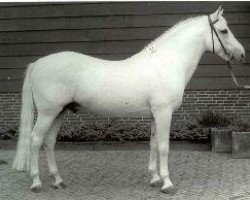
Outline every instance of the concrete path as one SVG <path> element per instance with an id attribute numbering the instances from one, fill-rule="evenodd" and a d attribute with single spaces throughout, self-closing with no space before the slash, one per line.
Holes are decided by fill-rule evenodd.
<path id="1" fill-rule="evenodd" d="M 250 159 L 232 159 L 229 154 L 218 154 L 207 151 L 207 146 L 203 145 L 172 143 L 171 148 L 169 161 L 170 165 L 170 175 L 173 182 L 178 189 L 176 194 L 172 196 L 167 195 L 160 192 L 158 187 L 154 188 L 149 186 L 150 177 L 147 171 L 147 167 L 149 155 L 149 148 L 147 143 L 131 143 L 127 145 L 96 145 L 82 144 L 81 146 L 68 144 L 58 146 L 56 153 L 58 164 L 61 174 L 68 186 L 66 189 L 55 189 L 51 187 L 51 180 L 47 173 L 47 168 L 44 153 L 41 153 L 40 160 L 41 179 L 43 183 L 43 189 L 41 193 L 37 194 L 30 192 L 30 188 L 31 180 L 26 173 L 20 173 L 16 172 L 11 169 L 11 163 L 15 153 L 13 149 L 8 146 L 0 146 L 0 160 L 8 161 L 8 165 L 0 162 L 0 200 L 27 200 L 31 199 L 42 200 L 51 199 L 62 200 L 70 199 L 99 200 L 103 199 L 132 200 L 143 199 L 147 200 L 152 199 L 156 200 L 165 199 L 193 200 L 197 199 L 230 199 L 235 200 L 242 199 L 250 199 Z"/>

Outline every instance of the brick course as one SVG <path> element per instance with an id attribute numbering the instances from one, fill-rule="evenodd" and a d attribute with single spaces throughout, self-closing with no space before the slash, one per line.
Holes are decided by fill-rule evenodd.
<path id="1" fill-rule="evenodd" d="M 215 90 L 207 90 L 205 91 L 186 91 L 183 98 L 183 103 L 181 107 L 174 113 L 173 117 L 173 121 L 177 121 L 190 120 L 196 118 L 204 113 L 209 110 L 213 110 L 214 112 L 223 114 L 229 117 L 238 118 L 247 120 L 250 119 L 250 90 L 223 90 L 219 91 Z M 10 128 L 18 126 L 21 106 L 21 93 L 0 93 L 0 127 L 8 127 Z M 107 123 L 114 119 L 100 116 L 92 113 L 82 112 L 75 114 L 67 112 L 65 116 L 65 123 L 78 126 L 82 124 L 101 123 Z M 143 126 L 148 126 L 150 122 L 150 118 L 147 116 L 143 116 L 139 117 L 127 117 L 115 119 L 120 123 L 139 123 Z"/>

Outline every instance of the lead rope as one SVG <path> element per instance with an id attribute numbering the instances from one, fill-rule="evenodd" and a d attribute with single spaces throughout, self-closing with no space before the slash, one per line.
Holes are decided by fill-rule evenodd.
<path id="1" fill-rule="evenodd" d="M 210 17 L 211 16 L 208 16 L 209 22 L 211 29 L 212 40 L 213 46 L 213 54 L 215 53 L 214 48 L 214 44 L 213 31 L 215 32 L 215 36 L 216 35 L 219 42 L 220 43 L 225 54 L 229 54 L 228 53 L 225 48 L 218 34 L 213 25 L 219 21 L 217 20 L 213 22 L 212 21 Z M 227 61 L 227 65 L 230 72 L 231 76 L 233 80 L 233 81 L 237 87 L 245 89 L 250 89 L 250 85 L 245 85 L 239 84 L 239 83 L 236 78 L 236 76 L 235 76 L 231 65 L 229 61 Z"/>
<path id="2" fill-rule="evenodd" d="M 235 76 L 231 65 L 230 62 L 227 62 L 229 71 L 230 71 L 231 76 L 236 86 L 240 88 L 246 89 L 250 89 L 250 85 L 245 85 L 239 84 Z"/>

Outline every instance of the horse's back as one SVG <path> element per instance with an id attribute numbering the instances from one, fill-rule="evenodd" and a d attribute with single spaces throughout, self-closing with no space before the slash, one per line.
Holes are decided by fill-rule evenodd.
<path id="1" fill-rule="evenodd" d="M 35 96 L 39 96 L 39 99 L 45 99 L 48 105 L 51 106 L 59 105 L 64 106 L 71 102 L 76 102 L 95 111 L 106 112 L 114 110 L 118 112 L 129 112 L 145 110 L 148 105 L 146 101 L 147 85 L 142 77 L 146 70 L 142 71 L 136 66 L 134 66 L 132 62 L 122 61 L 109 61 L 96 58 L 73 52 L 62 52 L 44 57 L 38 60 L 33 64 L 34 68 L 34 90 Z M 38 107 L 41 100 L 37 100 Z M 45 105 L 43 101 L 41 105 Z"/>
<path id="2" fill-rule="evenodd" d="M 110 62 L 114 62 L 97 58 L 76 52 L 65 51 L 63 52 L 55 53 L 41 58 L 37 60 L 34 64 L 37 65 L 37 68 L 41 67 L 40 66 L 49 68 L 53 70 L 64 69 L 69 66 L 72 70 L 72 67 L 82 67 L 95 63 L 107 64 Z"/>

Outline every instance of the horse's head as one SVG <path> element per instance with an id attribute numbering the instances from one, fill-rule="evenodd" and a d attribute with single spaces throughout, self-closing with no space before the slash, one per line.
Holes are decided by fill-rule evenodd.
<path id="1" fill-rule="evenodd" d="M 212 46 L 212 51 L 217 54 L 224 59 L 228 61 L 233 61 L 237 64 L 241 64 L 244 62 L 245 58 L 245 51 L 243 47 L 235 37 L 228 27 L 227 23 L 225 19 L 222 15 L 223 15 L 223 10 L 220 6 L 216 11 L 209 16 L 209 23 L 210 21 L 212 40 L 210 37 L 210 39 Z"/>

